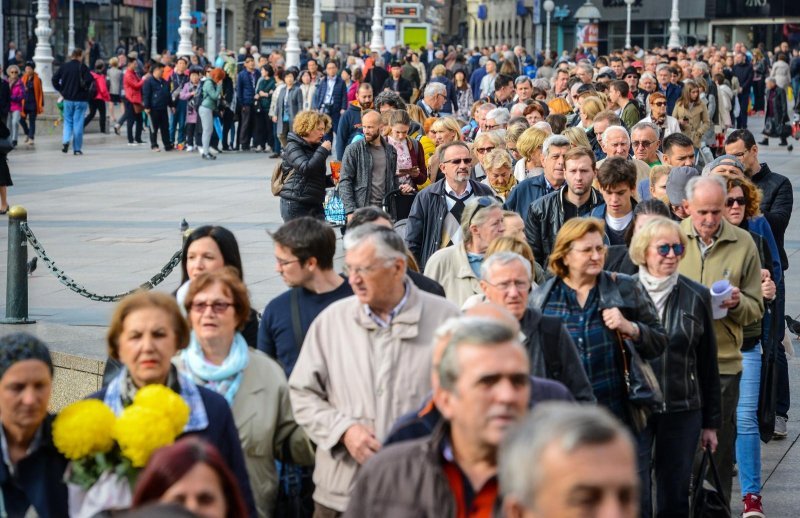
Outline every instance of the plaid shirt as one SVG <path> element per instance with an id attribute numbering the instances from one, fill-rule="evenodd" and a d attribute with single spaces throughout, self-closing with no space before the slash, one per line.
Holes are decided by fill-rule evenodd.
<path id="1" fill-rule="evenodd" d="M 627 418 L 624 403 L 624 391 L 623 374 L 618 361 L 619 346 L 615 337 L 605 327 L 599 307 L 599 295 L 597 286 L 592 288 L 583 307 L 578 303 L 576 292 L 561 280 L 557 280 L 542 310 L 543 314 L 561 318 L 577 347 L 582 360 L 583 366 L 591 385 L 598 404 L 606 407 L 624 422 Z"/>

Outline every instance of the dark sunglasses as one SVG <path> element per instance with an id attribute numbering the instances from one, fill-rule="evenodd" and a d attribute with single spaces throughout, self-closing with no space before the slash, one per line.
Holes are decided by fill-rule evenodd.
<path id="1" fill-rule="evenodd" d="M 470 165 L 472 164 L 472 160 L 471 156 L 466 158 L 458 158 L 450 160 L 445 161 L 443 162 L 449 164 L 453 164 L 460 165 L 458 164 Z"/>
<path id="2" fill-rule="evenodd" d="M 655 102 L 651 105 L 661 107 L 666 106 L 667 103 L 665 102 Z"/>
<path id="3" fill-rule="evenodd" d="M 684 245 L 680 243 L 676 243 L 671 245 L 669 244 L 660 245 L 656 247 L 656 250 L 659 255 L 666 258 L 669 254 L 670 248 L 675 254 L 675 256 L 679 257 L 683 255 L 684 251 Z"/>
<path id="4" fill-rule="evenodd" d="M 726 207 L 730 208 L 733 207 L 735 203 L 739 205 L 740 207 L 744 207 L 747 202 L 747 201 L 746 197 L 742 196 L 743 197 L 731 197 L 727 198 L 725 203 Z"/>
<path id="5" fill-rule="evenodd" d="M 468 222 L 468 228 L 477 213 L 483 209 L 492 205 L 493 203 L 493 199 L 486 196 L 484 196 L 477 199 L 477 207 L 471 216 Z"/>

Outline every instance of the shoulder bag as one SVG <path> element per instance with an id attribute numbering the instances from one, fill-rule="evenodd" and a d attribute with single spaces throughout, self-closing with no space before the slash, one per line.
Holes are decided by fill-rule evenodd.
<path id="1" fill-rule="evenodd" d="M 279 196 L 285 184 L 294 173 L 293 169 L 285 171 L 283 167 L 283 161 L 281 158 L 277 163 L 273 170 L 271 178 L 271 191 L 274 196 Z"/>

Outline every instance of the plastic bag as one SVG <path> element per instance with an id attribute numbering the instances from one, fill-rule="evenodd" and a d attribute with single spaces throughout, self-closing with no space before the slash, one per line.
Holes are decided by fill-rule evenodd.
<path id="1" fill-rule="evenodd" d="M 69 516 L 73 518 L 91 518 L 103 511 L 123 509 L 129 508 L 132 502 L 132 495 L 130 483 L 127 479 L 109 471 L 105 471 L 100 477 L 88 490 L 76 484 L 68 483 L 69 507 Z"/>
<path id="2" fill-rule="evenodd" d="M 338 193 L 335 189 L 327 189 L 326 196 L 323 206 L 326 221 L 331 224 L 337 226 L 344 226 L 346 222 L 346 217 L 344 207 L 341 199 Z"/>

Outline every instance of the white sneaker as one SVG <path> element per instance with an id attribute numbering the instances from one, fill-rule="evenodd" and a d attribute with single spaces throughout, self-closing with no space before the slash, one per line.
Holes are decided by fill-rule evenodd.
<path id="1" fill-rule="evenodd" d="M 196 148 L 193 146 L 189 145 L 184 149 L 188 152 L 190 152 L 194 150 Z"/>
<path id="2" fill-rule="evenodd" d="M 781 439 L 786 438 L 788 434 L 787 427 L 787 418 L 780 416 L 776 416 L 774 429 L 773 436 L 774 439 Z"/>

